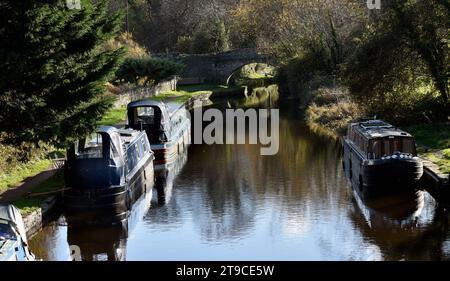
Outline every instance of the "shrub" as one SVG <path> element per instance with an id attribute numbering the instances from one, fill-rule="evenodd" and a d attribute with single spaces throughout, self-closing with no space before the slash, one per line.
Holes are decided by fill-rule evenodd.
<path id="1" fill-rule="evenodd" d="M 117 80 L 120 82 L 125 82 L 146 85 L 159 83 L 159 82 L 174 76 L 180 74 L 184 66 L 177 62 L 168 59 L 160 58 L 151 58 L 141 59 L 127 58 L 116 73 Z"/>
<path id="2" fill-rule="evenodd" d="M 347 90 L 342 88 L 333 88 L 321 87 L 316 92 L 312 102 L 308 107 L 306 111 L 306 117 L 308 125 L 313 129 L 320 130 L 331 136 L 340 135 L 344 134 L 349 122 L 359 117 L 363 116 L 363 111 L 358 104 L 350 100 Z"/>
<path id="3" fill-rule="evenodd" d="M 295 58 L 287 62 L 279 68 L 276 77 L 277 82 L 280 84 L 280 89 L 282 94 L 297 95 L 301 100 L 302 104 L 308 104 L 310 100 L 310 94 L 311 90 L 315 90 L 319 86 L 323 85 L 322 81 L 319 83 L 313 83 L 317 80 L 323 80 L 322 77 L 326 77 L 328 81 L 333 79 L 328 79 L 332 71 L 328 57 L 324 50 L 320 51 L 307 53 L 300 57 Z"/>
<path id="4" fill-rule="evenodd" d="M 117 37 L 109 40 L 104 44 L 104 50 L 116 50 L 121 48 L 125 48 L 125 57 L 130 58 L 145 58 L 149 57 L 149 52 L 143 47 L 137 43 L 131 33 L 124 32 Z"/>
<path id="5" fill-rule="evenodd" d="M 27 177 L 32 176 L 47 168 L 50 164 L 50 160 L 48 160 L 48 153 L 53 148 L 40 142 L 39 146 L 32 143 L 23 143 L 15 145 L 10 145 L 3 142 L 5 138 L 5 134 L 0 134 L 0 192 L 4 191 L 7 188 L 17 184 Z"/>
<path id="6" fill-rule="evenodd" d="M 191 52 L 191 48 L 193 41 L 192 37 L 188 36 L 179 36 L 177 42 L 175 46 L 175 50 L 180 53 L 189 53 Z"/>
<path id="7" fill-rule="evenodd" d="M 398 125 L 406 125 L 424 123 L 431 123 L 437 121 L 446 120 L 450 113 L 448 106 L 442 100 L 437 98 L 435 93 L 432 92 L 423 94 L 412 92 L 394 91 L 380 95 L 376 95 L 367 100 L 364 104 L 366 107 L 369 115 L 376 115 L 380 118 L 394 123 Z"/>
<path id="8" fill-rule="evenodd" d="M 219 20 L 213 24 L 209 23 L 204 23 L 199 26 L 192 34 L 188 35 L 179 36 L 176 43 L 175 48 L 176 52 L 184 53 L 199 54 L 208 53 L 223 52 L 229 50 L 229 34 L 224 22 Z"/>

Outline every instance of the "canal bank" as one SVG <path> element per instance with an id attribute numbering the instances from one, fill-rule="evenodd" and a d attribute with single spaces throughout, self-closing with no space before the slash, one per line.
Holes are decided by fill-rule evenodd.
<path id="1" fill-rule="evenodd" d="M 91 260 L 211 260 L 410 260 L 418 259 L 437 260 L 450 259 L 450 249 L 445 246 L 449 243 L 450 231 L 447 222 L 449 217 L 427 193 L 421 191 L 418 196 L 388 197 L 379 202 L 361 202 L 357 200 L 345 177 L 341 163 L 341 147 L 339 143 L 311 131 L 299 117 L 299 109 L 293 104 L 272 108 L 280 108 L 280 152 L 273 156 L 260 156 L 260 145 L 191 145 L 182 168 L 176 176 L 167 176 L 167 185 L 171 187 L 161 205 L 154 191 L 152 199 L 146 198 L 146 209 L 138 216 L 128 219 L 134 224 L 133 228 L 109 229 L 77 229 L 62 216 L 53 221 L 29 242 L 31 249 L 45 260 L 66 260 L 70 245 L 79 245 L 83 254 Z M 216 105 L 220 111 L 229 108 L 227 104 Z M 242 103 L 230 99 L 230 105 Z"/>
<path id="2" fill-rule="evenodd" d="M 53 218 L 59 215 L 61 208 L 61 201 L 62 193 L 64 190 L 64 182 L 62 170 L 60 165 L 59 168 L 53 168 L 50 170 L 45 171 L 29 179 L 11 191 L 15 192 L 9 196 L 3 203 L 15 205 L 20 211 L 22 215 L 28 239 L 32 237 L 49 221 Z"/>
<path id="3" fill-rule="evenodd" d="M 40 231 L 46 222 L 59 215 L 61 208 L 61 200 L 64 189 L 64 182 L 62 174 L 62 170 L 64 163 L 64 159 L 58 159 L 46 170 L 24 181 L 16 187 L 8 189 L 2 196 L 2 203 L 11 203 L 17 206 L 22 214 L 28 238 L 33 237 L 36 233 Z M 168 94 L 162 94 L 157 98 L 169 101 L 183 103 L 189 110 L 194 108 L 195 105 L 199 103 L 203 106 L 211 104 L 209 99 L 214 91 L 197 91 L 192 95 L 182 94 L 176 95 L 172 93 Z M 119 126 L 123 126 L 122 122 L 125 116 L 126 108 L 120 107 L 111 110 L 100 123 L 105 124 L 117 123 Z"/>
<path id="4" fill-rule="evenodd" d="M 132 217 L 126 222 L 134 224 L 133 228 L 78 229 L 56 212 L 30 242 L 33 251 L 45 260 L 66 260 L 69 245 L 81 245 L 82 251 L 96 260 L 115 258 L 122 260 L 238 259 L 323 260 L 380 260 L 413 259 L 418 256 L 429 259 L 445 259 L 450 256 L 450 250 L 442 250 L 438 256 L 436 247 L 443 247 L 448 241 L 449 230 L 444 228 L 437 231 L 447 218 L 433 198 L 423 191 L 419 197 L 386 198 L 382 205 L 357 201 L 342 171 L 340 143 L 331 138 L 314 132 L 303 122 L 297 104 L 289 104 L 280 106 L 280 152 L 271 157 L 261 156 L 259 145 L 194 145 L 190 147 L 183 163 L 176 175 L 165 175 L 164 192 L 155 192 L 152 199 L 146 198 L 142 204 L 146 206 L 138 217 Z M 234 106 L 241 107 L 248 100 L 228 97 L 225 102 L 209 105 L 222 110 Z M 421 241 L 441 241 L 426 248 L 410 248 L 402 245 L 421 245 Z M 418 223 L 406 231 L 400 226 L 417 219 Z M 211 96 L 207 92 L 195 97 L 207 102 Z M 43 216 L 36 211 L 35 217 Z M 390 223 L 381 225 L 380 221 Z"/>
<path id="5" fill-rule="evenodd" d="M 423 185 L 425 190 L 431 194 L 435 199 L 441 203 L 446 206 L 450 206 L 450 175 L 442 173 L 439 169 L 439 166 L 434 163 L 430 161 L 425 159 L 423 163 L 424 163 L 424 174 L 421 180 L 421 184 Z"/>

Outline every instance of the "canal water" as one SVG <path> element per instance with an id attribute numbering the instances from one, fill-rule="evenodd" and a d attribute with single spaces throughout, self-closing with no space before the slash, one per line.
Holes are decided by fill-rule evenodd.
<path id="1" fill-rule="evenodd" d="M 79 246 L 83 260 L 326 260 L 446 260 L 450 258 L 450 235 L 448 214 L 425 192 L 382 198 L 376 201 L 367 202 L 355 195 L 344 174 L 341 162 L 341 148 L 338 142 L 311 132 L 305 125 L 295 103 L 280 106 L 280 146 L 278 154 L 271 156 L 260 156 L 260 145 L 193 145 L 172 165 L 162 172 L 156 182 L 158 187 L 147 193 L 134 205 L 129 218 L 120 225 L 108 227 L 96 227 L 84 228 L 70 225 L 62 215 L 47 226 L 30 241 L 30 247 L 37 256 L 45 260 L 68 260 L 70 256 L 70 245 Z M 235 101 L 215 102 L 223 105 L 246 104 Z"/>

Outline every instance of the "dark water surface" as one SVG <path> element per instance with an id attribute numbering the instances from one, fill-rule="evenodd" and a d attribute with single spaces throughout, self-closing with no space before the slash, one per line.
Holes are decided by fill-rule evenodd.
<path id="1" fill-rule="evenodd" d="M 30 241 L 31 248 L 37 256 L 46 260 L 67 260 L 69 256 L 69 245 L 80 245 L 83 259 L 104 260 L 110 259 L 123 260 L 429 260 L 450 259 L 450 247 L 449 217 L 427 193 L 391 197 L 371 202 L 364 202 L 355 196 L 344 175 L 342 168 L 339 143 L 313 133 L 304 126 L 293 106 L 281 109 L 279 154 L 272 156 L 261 156 L 259 145 L 192 145 L 184 156 L 160 178 L 158 184 L 164 187 L 144 195 L 134 206 L 130 218 L 121 226 L 103 228 L 77 229 L 68 224 L 63 215 L 45 228 Z"/>

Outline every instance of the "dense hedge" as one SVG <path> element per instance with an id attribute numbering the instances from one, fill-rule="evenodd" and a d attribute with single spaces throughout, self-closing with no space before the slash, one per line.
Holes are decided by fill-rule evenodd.
<path id="1" fill-rule="evenodd" d="M 118 82 L 125 82 L 138 84 L 142 85 L 155 84 L 159 82 L 180 74 L 184 67 L 184 65 L 180 63 L 168 59 L 162 58 L 128 58 L 121 66 L 116 73 L 116 75 Z"/>

